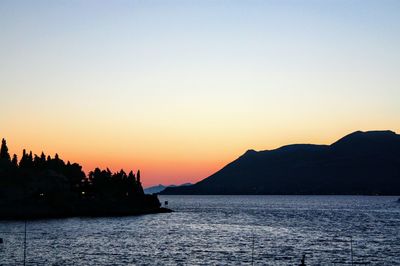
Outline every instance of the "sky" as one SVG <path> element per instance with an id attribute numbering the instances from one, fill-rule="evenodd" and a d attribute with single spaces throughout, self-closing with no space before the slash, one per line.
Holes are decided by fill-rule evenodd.
<path id="1" fill-rule="evenodd" d="M 82 0 L 36 1 L 0 0 L 0 137 L 6 138 L 11 153 L 21 154 L 23 147 L 38 154 L 42 152 L 53 155 L 57 152 L 65 161 L 79 162 L 88 172 L 97 166 L 114 170 L 141 169 L 144 186 L 196 182 L 210 175 L 249 149 L 266 150 L 293 143 L 329 144 L 341 137 L 356 130 L 377 130 L 390 129 L 400 134 L 400 1 L 380 0 L 275 1 L 263 0 L 198 0 L 120 1 Z"/>

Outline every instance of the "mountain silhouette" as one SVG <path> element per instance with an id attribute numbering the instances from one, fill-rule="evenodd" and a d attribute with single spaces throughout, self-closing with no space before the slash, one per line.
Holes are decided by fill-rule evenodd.
<path id="1" fill-rule="evenodd" d="M 144 193 L 147 194 L 155 194 L 159 193 L 168 187 L 172 187 L 187 186 L 192 185 L 192 183 L 183 183 L 185 184 L 177 185 L 168 185 L 166 186 L 161 184 L 154 186 L 148 187 L 144 189 Z"/>
<path id="2" fill-rule="evenodd" d="M 400 195 L 400 135 L 390 131 L 372 131 L 364 132 L 358 131 L 344 137 L 330 145 L 295 144 L 286 146 L 273 150 L 259 151 L 249 150 L 237 159 L 209 177 L 191 186 L 171 188 L 167 188 L 159 194 L 301 194 L 318 194 L 322 195 L 333 194 L 355 195 L 359 194 L 368 195 Z"/>

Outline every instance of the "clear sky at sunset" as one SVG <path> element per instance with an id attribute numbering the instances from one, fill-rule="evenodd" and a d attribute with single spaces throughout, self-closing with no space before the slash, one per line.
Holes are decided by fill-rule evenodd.
<path id="1" fill-rule="evenodd" d="M 20 155 L 23 148 L 38 153 L 59 153 L 63 159 L 81 163 L 87 172 L 97 166 L 118 170 L 141 169 L 145 185 L 196 182 L 208 176 L 249 149 L 264 150 L 291 143 L 308 143 L 329 144 L 344 135 L 356 130 L 390 129 L 400 133 L 400 0 L 352 1 L 283 1 L 188 0 L 184 1 L 98 1 L 92 0 L 72 1 L 0 1 L 0 137 L 6 137 L 11 152 Z"/>

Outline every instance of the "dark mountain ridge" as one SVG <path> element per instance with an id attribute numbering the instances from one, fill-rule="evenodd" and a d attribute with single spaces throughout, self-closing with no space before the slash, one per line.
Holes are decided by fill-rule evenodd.
<path id="1" fill-rule="evenodd" d="M 400 135 L 390 131 L 370 131 L 366 132 L 358 131 L 346 136 L 330 145 L 297 144 L 284 146 L 274 150 L 258 151 L 250 150 L 211 176 L 191 186 L 176 188 L 168 188 L 160 194 L 322 194 L 333 194 L 400 195 Z"/>

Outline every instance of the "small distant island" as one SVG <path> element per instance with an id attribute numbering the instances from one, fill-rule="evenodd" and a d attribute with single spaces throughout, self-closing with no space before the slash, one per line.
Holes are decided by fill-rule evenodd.
<path id="1" fill-rule="evenodd" d="M 164 185 L 160 184 L 155 186 L 148 187 L 144 189 L 145 194 L 155 194 L 159 193 L 169 187 L 177 187 L 194 185 L 191 183 L 183 183 L 185 184 L 177 185 L 173 185 L 175 184 L 169 185 Z"/>
<path id="2" fill-rule="evenodd" d="M 113 174 L 109 169 L 103 170 L 96 168 L 87 175 L 82 171 L 82 166 L 76 163 L 64 162 L 56 153 L 53 158 L 44 154 L 39 155 L 28 153 L 24 149 L 20 161 L 15 154 L 11 157 L 8 151 L 6 140 L 2 139 L 0 154 L 0 219 L 26 219 L 80 216 L 115 216 L 170 212 L 170 210 L 162 207 L 156 195 L 146 195 L 142 187 L 139 170 L 135 174 L 132 170 L 127 174 L 122 170 Z"/>
<path id="3" fill-rule="evenodd" d="M 296 144 L 285 146 L 272 150 L 259 151 L 249 150 L 236 160 L 230 163 L 214 174 L 191 186 L 179 187 L 168 187 L 159 194 L 196 195 L 291 195 L 400 195 L 400 135 L 388 130 L 386 131 L 356 131 L 342 138 L 330 145 Z"/>

